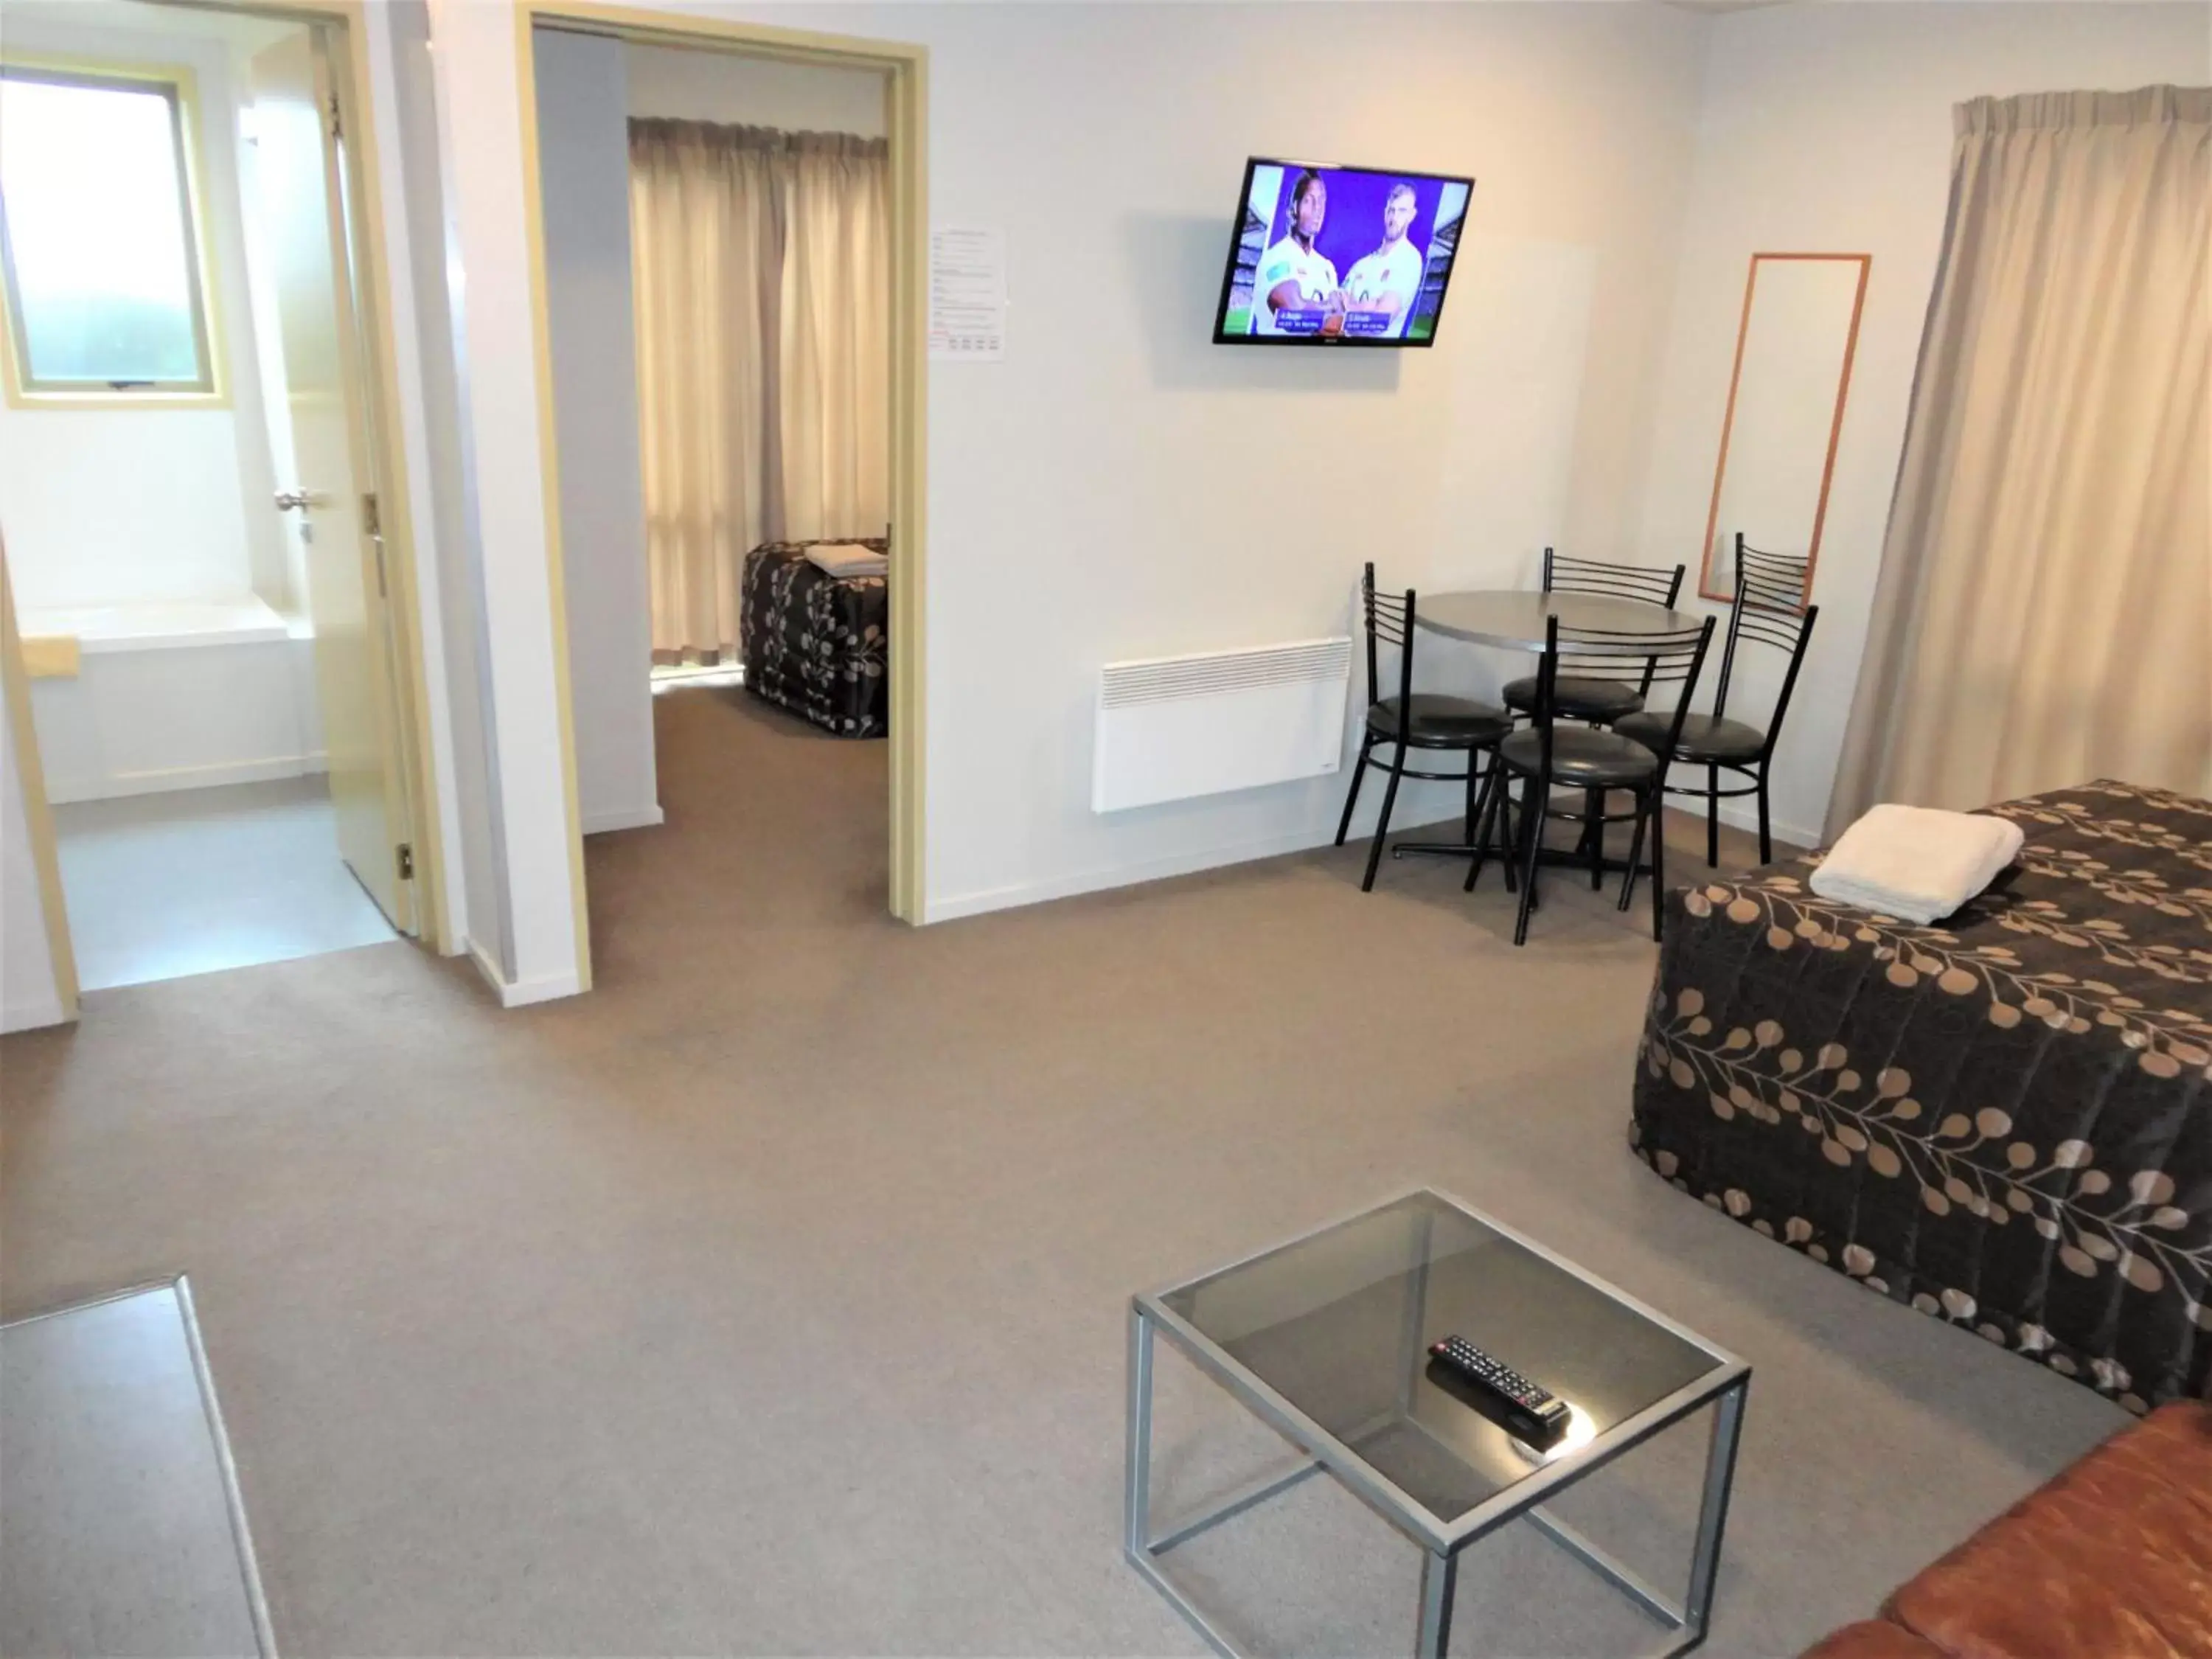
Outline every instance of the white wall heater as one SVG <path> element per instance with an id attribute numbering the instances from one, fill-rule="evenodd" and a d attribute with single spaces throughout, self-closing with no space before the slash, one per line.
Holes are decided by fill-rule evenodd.
<path id="1" fill-rule="evenodd" d="M 1340 768 L 1352 642 L 1349 637 L 1337 636 L 1263 647 L 1109 664 L 1102 671 L 1096 718 L 1092 810 L 1105 812 L 1334 773 Z"/>

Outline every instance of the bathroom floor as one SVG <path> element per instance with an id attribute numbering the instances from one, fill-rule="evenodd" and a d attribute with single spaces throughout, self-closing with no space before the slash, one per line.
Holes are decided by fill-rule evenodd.
<path id="1" fill-rule="evenodd" d="M 325 778 L 315 776 L 58 805 L 53 809 L 60 868 L 81 989 L 95 990 L 323 953 L 391 940 L 396 933 L 341 860 Z"/>

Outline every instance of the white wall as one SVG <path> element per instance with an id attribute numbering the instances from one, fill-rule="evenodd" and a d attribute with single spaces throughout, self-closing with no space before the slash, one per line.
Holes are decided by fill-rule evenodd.
<path id="1" fill-rule="evenodd" d="M 17 0 L 7 9 L 9 47 L 93 61 L 189 65 L 197 82 L 204 225 L 228 406 L 204 410 L 0 410 L 0 521 L 6 525 L 17 599 L 25 609 L 241 596 L 281 580 L 285 562 L 282 528 L 268 501 L 274 489 L 247 283 L 239 187 L 237 93 L 228 45 L 204 27 L 118 26 L 158 15 L 150 9 Z"/>
<path id="2" fill-rule="evenodd" d="M 1715 20 L 1668 343 L 1640 548 L 1650 562 L 1696 562 L 1703 535 L 1748 258 L 1755 250 L 1871 252 L 1866 307 L 1814 586 L 1822 613 L 1777 761 L 1776 833 L 1805 842 L 1818 839 L 1855 684 L 1899 453 L 1920 334 L 1941 247 L 1948 191 L 1953 104 L 1974 95 L 2178 82 L 2202 85 L 2212 74 L 2212 9 L 2200 3 L 1779 5 Z"/>
<path id="3" fill-rule="evenodd" d="M 1706 20 L 1647 4 L 1305 7 L 1072 5 L 1022 8 L 917 4 L 712 9 L 813 30 L 921 40 L 932 49 L 930 182 L 933 222 L 1008 230 L 1015 305 L 1005 363 L 934 366 L 931 376 L 927 914 L 936 918 L 1234 860 L 1327 838 L 1340 798 L 1334 779 L 1101 818 L 1088 811 L 1091 711 L 1099 665 L 1120 658 L 1301 638 L 1344 626 L 1360 559 L 1378 556 L 1389 580 L 1424 586 L 1531 580 L 1541 544 L 1620 547 L 1639 525 L 1656 364 L 1685 191 Z M 1243 158 L 1258 149 L 1473 172 L 1480 179 L 1455 289 L 1436 350 L 1336 356 L 1215 348 L 1207 342 Z M 527 326 L 519 306 L 470 311 L 470 368 L 502 773 L 543 804 L 527 817 L 532 875 L 515 874 L 516 926 L 540 927 L 549 950 L 572 915 L 556 877 L 556 774 L 538 765 L 556 725 Z M 500 9 L 438 0 L 438 70 L 450 99 L 458 219 L 471 289 L 515 297 L 530 281 L 518 196 L 514 30 Z M 1437 647 L 1432 675 L 1495 684 L 1505 664 Z M 1401 799 L 1403 823 L 1452 811 L 1449 787 Z M 521 854 L 524 814 L 508 812 L 508 848 Z"/>
<path id="4" fill-rule="evenodd" d="M 439 127 L 440 198 L 446 220 L 447 296 L 453 333 L 455 428 L 447 452 L 459 465 L 450 483 L 461 498 L 468 611 L 482 626 L 475 643 L 477 703 L 482 711 L 487 823 L 498 872 L 500 934 L 495 942 L 471 931 L 471 947 L 511 1004 L 573 994 L 587 983 L 580 944 L 584 921 L 571 899 L 580 859 L 559 738 L 558 690 L 567 668 L 553 647 L 558 599 L 548 557 L 521 161 L 520 88 L 514 20 L 508 7 L 469 0 L 431 0 L 428 14 L 435 49 L 428 53 Z"/>
<path id="5" fill-rule="evenodd" d="M 628 91 L 623 43 L 608 38 L 541 29 L 535 31 L 547 299 L 558 446 L 562 539 L 567 586 L 571 699 L 580 814 L 586 833 L 659 823 L 650 680 L 651 637 L 632 298 L 629 210 Z"/>
<path id="6" fill-rule="evenodd" d="M 1540 547 L 1685 559 L 1698 547 L 1718 422 L 1690 321 L 1708 289 L 1721 293 L 1726 339 L 1753 246 L 1865 249 L 1877 263 L 1819 595 L 1831 609 L 1792 740 L 1783 822 L 1814 817 L 1841 723 L 1945 198 L 1950 102 L 1972 93 L 2201 75 L 2203 8 L 2014 5 L 1785 7 L 1720 19 L 1644 4 L 1299 7 L 721 4 L 699 9 L 817 31 L 921 41 L 931 49 L 931 219 L 1008 232 L 1013 303 L 1007 361 L 931 368 L 927 915 L 944 917 L 1310 844 L 1331 833 L 1341 785 L 1333 779 L 1099 818 L 1087 810 L 1091 709 L 1098 665 L 1120 658 L 1284 641 L 1345 626 L 1359 560 L 1375 556 L 1387 581 L 1426 587 L 1532 581 Z M 528 332 L 513 24 L 501 8 L 435 0 L 456 227 L 470 288 L 512 302 L 470 307 L 466 333 L 489 639 L 519 962 L 553 963 L 571 924 L 558 772 L 546 751 L 557 725 Z M 1255 150 L 1471 171 L 1479 179 L 1455 288 L 1434 351 L 1339 356 L 1218 349 L 1206 343 L 1242 161 Z M 1492 685 L 1513 665 L 1482 652 L 1429 647 L 1425 679 Z M 1448 787 L 1401 798 L 1402 823 L 1453 811 Z"/>
<path id="7" fill-rule="evenodd" d="M 833 131 L 879 137 L 885 134 L 884 77 L 873 72 L 743 58 L 724 53 L 673 48 L 629 46 L 622 48 L 627 66 L 629 114 L 641 118 L 661 118 L 772 127 L 789 131 Z"/>

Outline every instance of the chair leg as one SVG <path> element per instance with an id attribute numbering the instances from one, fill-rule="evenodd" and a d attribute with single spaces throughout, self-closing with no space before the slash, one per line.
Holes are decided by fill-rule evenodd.
<path id="1" fill-rule="evenodd" d="M 1663 871 L 1663 779 L 1654 782 L 1650 809 L 1652 818 L 1651 851 L 1651 884 L 1653 935 L 1655 941 L 1661 939 L 1663 918 L 1665 881 Z"/>
<path id="2" fill-rule="evenodd" d="M 1708 823 L 1707 827 L 1708 865 L 1717 869 L 1717 844 L 1719 783 L 1719 767 L 1715 764 L 1708 767 Z"/>
<path id="3" fill-rule="evenodd" d="M 1528 780 L 1528 790 L 1534 799 L 1524 805 L 1522 830 L 1524 843 L 1522 874 L 1523 887 L 1520 896 L 1514 942 L 1516 946 L 1523 945 L 1536 897 L 1536 875 L 1542 846 L 1550 792 L 1548 777 L 1536 776 Z"/>
<path id="4" fill-rule="evenodd" d="M 1654 815 L 1647 807 L 1644 795 L 1640 791 L 1637 793 L 1635 821 L 1628 860 L 1618 905 L 1619 910 L 1625 913 L 1631 909 L 1633 889 L 1637 880 L 1647 823 Z"/>
<path id="5" fill-rule="evenodd" d="M 1334 843 L 1338 848 L 1344 845 L 1348 834 L 1365 769 L 1368 764 L 1372 745 L 1370 741 L 1364 737 L 1352 777 Z"/>
<path id="6" fill-rule="evenodd" d="M 1375 829 L 1362 884 L 1363 892 L 1370 891 L 1376 876 L 1396 794 L 1403 775 L 1406 759 L 1405 750 L 1401 746 L 1395 749 L 1386 791 L 1377 823 Z"/>
<path id="7" fill-rule="evenodd" d="M 1592 891 L 1601 890 L 1603 872 L 1605 823 L 1602 820 L 1608 793 L 1601 788 L 1585 792 L 1585 840 L 1589 858 L 1590 884 Z"/>
<path id="8" fill-rule="evenodd" d="M 1493 809 L 1496 814 L 1497 844 L 1506 890 L 1510 895 L 1519 890 L 1517 870 L 1519 844 L 1510 779 L 1502 775 Z M 1504 769 L 1502 757 L 1497 763 L 1502 775 Z"/>
<path id="9" fill-rule="evenodd" d="M 1760 861 L 1763 866 L 1773 861 L 1767 776 L 1763 765 L 1757 777 L 1757 800 Z"/>
<path id="10" fill-rule="evenodd" d="M 1477 769 L 1481 751 L 1471 749 L 1468 751 L 1465 790 L 1466 820 L 1465 830 L 1468 843 L 1472 848 L 1477 842 L 1480 791 L 1479 786 L 1484 780 L 1484 775 Z"/>
<path id="11" fill-rule="evenodd" d="M 1485 775 L 1474 834 L 1474 854 L 1462 890 L 1474 892 L 1491 844 L 1494 823 L 1498 813 L 1504 770 L 1503 763 L 1494 757 Z M 1510 846 L 1504 861 L 1510 878 L 1512 859 Z"/>

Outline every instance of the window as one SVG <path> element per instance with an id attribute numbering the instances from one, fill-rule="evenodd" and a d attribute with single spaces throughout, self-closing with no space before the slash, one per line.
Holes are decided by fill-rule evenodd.
<path id="1" fill-rule="evenodd" d="M 180 79 L 48 70 L 11 63 L 0 66 L 0 237 L 16 391 L 31 395 L 211 394 L 216 391 L 185 137 L 185 108 Z"/>

